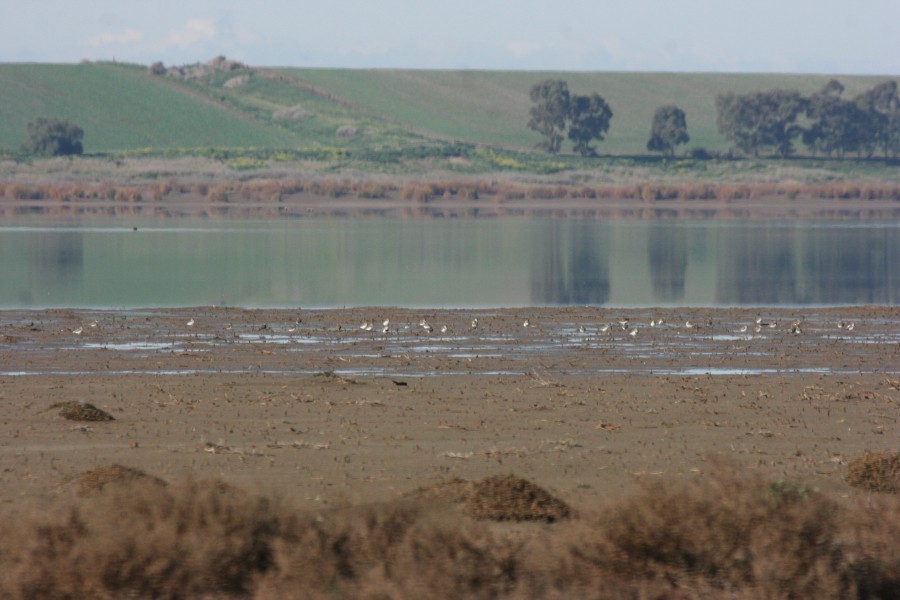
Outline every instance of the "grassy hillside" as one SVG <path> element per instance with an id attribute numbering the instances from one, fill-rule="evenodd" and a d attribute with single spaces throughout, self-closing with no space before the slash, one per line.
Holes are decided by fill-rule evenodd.
<path id="1" fill-rule="evenodd" d="M 638 73 L 435 71 L 303 69 L 284 69 L 289 76 L 337 95 L 370 113 L 381 115 L 416 128 L 452 139 L 521 147 L 533 146 L 541 138 L 526 127 L 531 103 L 527 93 L 532 85 L 546 78 L 564 79 L 575 94 L 600 93 L 615 111 L 607 139 L 597 148 L 602 153 L 625 154 L 644 154 L 653 114 L 660 105 L 674 103 L 686 112 L 692 147 L 704 147 L 710 150 L 726 150 L 728 142 L 716 131 L 716 95 L 730 91 L 741 93 L 779 88 L 796 89 L 807 95 L 818 90 L 832 77 L 812 75 Z M 846 88 L 845 95 L 853 96 L 886 79 L 882 77 L 838 76 Z"/>
<path id="2" fill-rule="evenodd" d="M 212 147 L 290 149 L 348 149 L 354 157 L 405 148 L 434 148 L 437 139 L 528 149 L 540 138 L 527 128 L 530 86 L 545 78 L 565 79 L 574 93 L 598 93 L 606 98 L 615 113 L 607 139 L 597 147 L 602 154 L 644 154 L 652 116 L 657 107 L 671 102 L 685 109 L 691 141 L 687 148 L 702 147 L 712 151 L 727 150 L 727 142 L 716 132 L 715 96 L 727 91 L 745 92 L 777 88 L 796 89 L 807 95 L 821 88 L 830 77 L 807 75 L 448 71 L 302 69 L 298 68 L 209 70 L 193 82 L 150 76 L 144 67 L 105 63 L 76 65 L 0 64 L 0 150 L 13 150 L 25 142 L 27 121 L 41 115 L 67 118 L 85 129 L 85 151 L 90 153 L 134 150 Z M 881 77 L 839 76 L 850 97 L 885 79 Z M 284 109 L 299 111 L 301 118 L 282 118 Z"/>
<path id="3" fill-rule="evenodd" d="M 172 85 L 163 79 L 148 77 L 145 69 L 109 64 L 53 65 L 43 64 L 0 64 L 0 149 L 16 149 L 27 139 L 26 124 L 36 116 L 51 116 L 69 119 L 85 130 L 85 152 L 92 153 L 146 147 L 161 148 L 213 146 L 218 147 L 242 147 L 257 146 L 290 147 L 300 143 L 295 135 L 283 129 L 266 126 L 217 104 L 180 86 Z"/>

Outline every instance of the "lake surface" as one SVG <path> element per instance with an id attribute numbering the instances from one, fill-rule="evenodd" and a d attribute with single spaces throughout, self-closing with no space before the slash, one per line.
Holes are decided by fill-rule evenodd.
<path id="1" fill-rule="evenodd" d="M 545 218 L 310 218 L 259 220 L 216 218 L 41 217 L 23 216 L 0 220 L 0 308 L 121 308 L 214 305 L 252 307 L 332 307 L 377 306 L 462 308 L 585 305 L 627 307 L 668 306 L 701 306 L 896 305 L 900 296 L 900 223 L 855 222 L 671 221 L 645 220 L 622 221 Z"/>

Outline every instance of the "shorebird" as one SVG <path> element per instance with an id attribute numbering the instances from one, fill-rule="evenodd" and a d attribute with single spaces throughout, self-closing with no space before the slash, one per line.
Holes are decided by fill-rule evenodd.
<path id="1" fill-rule="evenodd" d="M 98 326 L 98 322 L 96 320 L 92 320 L 89 324 L 89 325 L 91 328 L 95 328 Z"/>
<path id="2" fill-rule="evenodd" d="M 186 324 L 187 327 L 193 327 L 195 323 L 195 321 L 192 317 Z"/>
<path id="3" fill-rule="evenodd" d="M 526 328 L 530 326 L 530 320 L 527 318 L 526 318 L 522 325 L 525 329 Z"/>
<path id="4" fill-rule="evenodd" d="M 359 328 L 362 330 L 368 330 L 371 326 L 368 321 L 364 321 L 360 326 Z"/>
<path id="5" fill-rule="evenodd" d="M 390 319 L 388 318 L 383 321 L 382 326 L 385 328 L 389 327 L 390 323 Z"/>
<path id="6" fill-rule="evenodd" d="M 636 337 L 638 330 L 637 328 L 630 330 L 628 335 L 629 335 L 632 337 Z"/>
<path id="7" fill-rule="evenodd" d="M 578 332 L 583 334 L 584 333 L 587 331 L 583 325 L 580 325 L 578 329 Z"/>
<path id="8" fill-rule="evenodd" d="M 855 325 L 855 323 L 851 322 L 845 326 L 847 331 L 851 331 L 854 329 Z"/>
<path id="9" fill-rule="evenodd" d="M 478 325 L 478 320 L 477 318 L 473 318 L 471 322 L 471 329 L 477 329 Z"/>
<path id="10" fill-rule="evenodd" d="M 447 325 L 443 325 L 440 330 L 441 333 L 447 333 L 448 329 L 448 327 Z"/>
<path id="11" fill-rule="evenodd" d="M 743 333 L 747 332 L 748 328 L 748 326 L 746 325 L 742 325 L 744 326 L 739 327 L 738 331 L 739 333 Z"/>
<path id="12" fill-rule="evenodd" d="M 695 327 L 695 325 L 688 320 L 686 321 L 684 327 L 690 329 Z"/>
<path id="13" fill-rule="evenodd" d="M 385 323 L 382 328 L 381 331 L 382 334 L 387 334 L 389 330 L 388 321 L 385 321 Z"/>
<path id="14" fill-rule="evenodd" d="M 83 331 L 83 327 L 81 326 L 78 327 L 72 330 L 72 334 L 73 333 L 76 335 L 81 335 Z"/>
<path id="15" fill-rule="evenodd" d="M 629 318 L 625 318 L 621 320 L 620 319 L 619 324 L 622 330 L 627 330 L 629 326 Z"/>
<path id="16" fill-rule="evenodd" d="M 607 323 L 600 326 L 599 331 L 603 333 L 608 333 L 608 332 L 610 328 L 610 324 Z"/>
<path id="17" fill-rule="evenodd" d="M 792 322 L 791 329 L 791 333 L 795 335 L 800 335 L 802 332 L 800 328 L 801 321 L 797 320 L 796 320 Z"/>

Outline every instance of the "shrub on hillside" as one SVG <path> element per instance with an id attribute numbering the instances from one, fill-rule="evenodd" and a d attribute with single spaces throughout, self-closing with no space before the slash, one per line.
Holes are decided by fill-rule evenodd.
<path id="1" fill-rule="evenodd" d="M 277 110 L 273 112 L 273 119 L 280 120 L 297 121 L 312 118 L 315 114 L 300 105 L 293 106 Z"/>
<path id="2" fill-rule="evenodd" d="M 83 129 L 72 123 L 63 119 L 43 117 L 39 117 L 27 124 L 29 140 L 23 147 L 23 151 L 34 154 L 49 156 L 72 155 L 79 155 L 83 153 L 82 141 L 84 133 Z"/>

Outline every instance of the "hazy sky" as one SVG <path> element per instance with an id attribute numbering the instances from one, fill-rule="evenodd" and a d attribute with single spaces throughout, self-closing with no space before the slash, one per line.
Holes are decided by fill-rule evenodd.
<path id="1" fill-rule="evenodd" d="M 544 2 L 529 0 L 317 0 L 258 0 L 252 3 L 227 0 L 0 0 L 0 62 L 77 62 L 82 59 L 115 60 L 148 64 L 161 59 L 166 65 L 200 62 L 221 54 L 253 65 L 274 66 L 475 69 L 783 72 L 900 75 L 900 0 L 559 0 Z"/>

